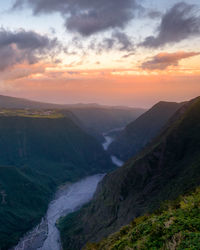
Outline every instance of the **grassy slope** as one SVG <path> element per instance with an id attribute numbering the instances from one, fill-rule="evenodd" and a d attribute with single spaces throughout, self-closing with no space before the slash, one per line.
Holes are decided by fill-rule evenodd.
<path id="1" fill-rule="evenodd" d="M 196 191 L 181 197 L 176 200 L 169 202 L 164 202 L 161 208 L 152 214 L 136 218 L 132 223 L 124 227 L 118 232 L 112 235 L 98 243 L 89 244 L 84 248 L 87 250 L 119 250 L 142 249 L 175 249 L 179 250 L 186 249 L 200 249 L 200 187 Z"/>
<path id="2" fill-rule="evenodd" d="M 92 202 L 80 211 L 65 218 L 60 221 L 60 227 L 62 240 L 64 249 L 78 249 L 89 241 L 98 241 L 104 237 L 118 230 L 122 226 L 128 224 L 132 219 L 148 212 L 152 212 L 162 201 L 173 199 L 200 184 L 200 98 L 198 98 L 184 109 L 184 113 L 175 120 L 154 142 L 154 143 L 143 151 L 136 157 L 131 160 L 123 167 L 107 175 L 103 180 Z"/>
<path id="3" fill-rule="evenodd" d="M 44 214 L 46 210 L 53 193 L 58 185 L 68 181 L 74 181 L 84 176 L 96 173 L 109 171 L 112 166 L 109 158 L 102 149 L 101 145 L 97 143 L 95 139 L 84 132 L 67 117 L 41 117 L 1 116 L 0 119 L 0 249 L 6 249 L 16 243 L 19 238 L 29 229 L 36 225 Z"/>

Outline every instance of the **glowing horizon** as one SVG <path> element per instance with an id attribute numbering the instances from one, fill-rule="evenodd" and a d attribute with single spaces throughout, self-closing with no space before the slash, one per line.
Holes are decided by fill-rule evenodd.
<path id="1" fill-rule="evenodd" d="M 127 0 L 126 4 L 121 0 L 117 2 L 113 0 L 109 3 L 104 0 L 91 2 L 91 6 L 77 0 L 77 7 L 70 1 L 54 1 L 44 0 L 33 2 L 29 0 L 10 0 L 5 3 L 1 3 L 0 55 L 1 59 L 0 68 L 0 94 L 8 95 L 46 102 L 61 103 L 96 103 L 110 105 L 117 105 L 141 107 L 150 107 L 158 101 L 185 101 L 200 95 L 200 3 L 196 0 L 192 0 L 189 4 L 175 0 L 165 1 L 152 0 L 151 7 L 147 1 Z M 115 12 L 107 8 L 109 4 L 114 8 Z M 72 13 L 75 13 L 76 19 L 74 19 Z M 118 18 L 121 14 L 120 23 Z M 91 10 L 95 15 L 90 14 Z"/>

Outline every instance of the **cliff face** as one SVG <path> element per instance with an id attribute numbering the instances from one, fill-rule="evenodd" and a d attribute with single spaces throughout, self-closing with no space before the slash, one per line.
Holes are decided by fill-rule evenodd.
<path id="1" fill-rule="evenodd" d="M 28 164 L 34 168 L 38 168 L 36 162 L 43 161 L 54 163 L 61 166 L 67 170 L 74 167 L 79 169 L 81 173 L 81 170 L 90 172 L 99 170 L 104 171 L 110 168 L 109 161 L 109 157 L 106 155 L 101 146 L 95 139 L 84 132 L 67 117 L 55 118 L 57 119 L 47 118 L 17 117 L 0 117 L 0 163 L 5 165 L 19 165 Z M 46 170 L 46 174 L 50 173 Z"/>
<path id="2" fill-rule="evenodd" d="M 24 116 L 0 116 L 0 248 L 4 250 L 17 243 L 20 237 L 39 222 L 46 210 L 49 202 L 57 186 L 68 181 L 74 181 L 82 177 L 98 173 L 104 173 L 110 170 L 113 166 L 108 155 L 103 150 L 100 144 L 94 138 L 87 134 L 80 128 L 68 117 L 61 116 L 45 118 L 43 117 L 25 117 Z"/>
<path id="3" fill-rule="evenodd" d="M 121 133 L 115 141 L 110 145 L 108 149 L 110 153 L 125 161 L 129 159 L 135 155 L 162 130 L 163 127 L 171 116 L 184 104 L 182 103 L 160 102 L 155 105 L 149 110 L 142 115 L 134 121 L 126 126 L 126 127 Z"/>
<path id="4" fill-rule="evenodd" d="M 122 226 L 127 224 L 135 218 L 145 213 L 150 212 L 157 208 L 162 201 L 176 198 L 177 196 L 194 187 L 200 185 L 200 98 L 197 98 L 176 114 L 162 133 L 152 144 L 121 168 L 107 175 L 99 186 L 93 201 L 79 212 L 62 219 L 60 222 L 61 235 L 64 249 L 79 249 L 88 242 L 98 241 L 103 238 L 116 231 Z"/>

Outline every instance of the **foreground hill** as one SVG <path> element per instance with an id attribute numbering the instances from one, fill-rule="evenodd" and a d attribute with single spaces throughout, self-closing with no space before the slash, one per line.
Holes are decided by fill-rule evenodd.
<path id="1" fill-rule="evenodd" d="M 25 99 L 5 96 L 0 95 L 0 108 L 9 109 L 51 109 L 68 110 L 72 112 L 78 119 L 77 121 L 79 126 L 84 126 L 87 132 L 90 132 L 98 137 L 97 133 L 101 133 L 112 129 L 126 126 L 130 122 L 134 120 L 146 111 L 140 108 L 116 107 L 94 104 L 82 104 L 66 105 L 46 103 L 38 102 Z"/>
<path id="2" fill-rule="evenodd" d="M 107 175 L 103 180 L 99 186 L 93 201 L 80 211 L 70 215 L 60 221 L 59 227 L 61 232 L 62 241 L 64 249 L 79 249 L 88 242 L 93 242 L 98 241 L 131 222 L 134 218 L 157 209 L 162 201 L 176 198 L 181 194 L 195 187 L 200 185 L 200 98 L 197 98 L 181 108 L 170 121 L 168 125 L 159 137 L 150 145 L 138 155 L 121 168 Z"/>
<path id="3" fill-rule="evenodd" d="M 159 102 L 146 112 L 134 121 L 126 126 L 126 127 L 109 147 L 109 151 L 112 155 L 116 155 L 119 158 L 125 161 L 137 154 L 138 152 L 160 132 L 168 120 L 184 103 L 163 102 Z"/>
<path id="4" fill-rule="evenodd" d="M 70 181 L 74 181 L 80 178 L 97 173 L 103 173 L 108 171 L 113 167 L 109 158 L 103 150 L 100 144 L 94 138 L 87 134 L 71 120 L 71 115 L 64 117 L 61 113 L 40 111 L 29 113 L 22 111 L 5 110 L 0 115 L 0 249 L 4 250 L 16 243 L 22 235 L 38 223 L 46 211 L 49 202 L 56 188 L 63 183 Z"/>
<path id="5" fill-rule="evenodd" d="M 161 208 L 152 214 L 136 218 L 132 223 L 124 227 L 118 232 L 105 239 L 98 243 L 88 244 L 84 250 L 110 250 L 147 249 L 164 249 L 168 250 L 177 249 L 181 250 L 184 249 L 200 249 L 200 187 L 196 191 L 181 197 L 174 201 L 164 203 Z"/>

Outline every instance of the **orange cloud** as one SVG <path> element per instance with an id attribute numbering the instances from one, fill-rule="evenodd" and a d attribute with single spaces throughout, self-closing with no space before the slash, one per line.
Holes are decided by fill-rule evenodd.
<path id="1" fill-rule="evenodd" d="M 170 67 L 165 70 L 146 70 L 139 67 L 126 68 L 100 69 L 73 69 L 64 65 L 49 64 L 41 62 L 33 65 L 25 64 L 17 65 L 10 70 L 2 72 L 0 78 L 0 88 L 1 94 L 11 95 L 20 97 L 24 97 L 41 101 L 60 103 L 95 102 L 113 105 L 121 105 L 149 107 L 159 100 L 180 101 L 190 99 L 196 96 L 200 93 L 200 70 L 198 62 L 198 57 L 195 63 L 191 62 L 195 59 L 190 60 L 191 66 L 188 64 L 178 67 Z M 194 52 L 187 53 L 185 52 L 178 52 L 176 53 L 165 53 L 159 54 L 160 61 L 167 61 L 173 62 L 199 54 Z"/>
<path id="2" fill-rule="evenodd" d="M 200 55 L 200 52 L 185 52 L 181 51 L 179 52 L 171 53 L 163 52 L 165 53 L 160 53 L 153 57 L 149 60 L 145 61 L 141 66 L 142 69 L 153 70 L 164 70 L 168 68 L 170 66 L 178 66 L 180 60 Z"/>

